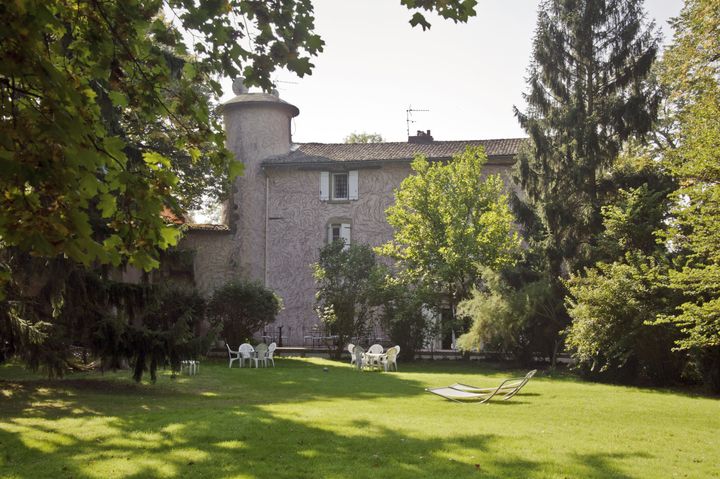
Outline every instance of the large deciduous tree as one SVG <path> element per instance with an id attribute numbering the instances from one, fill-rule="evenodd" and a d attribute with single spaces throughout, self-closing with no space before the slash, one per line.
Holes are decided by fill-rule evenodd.
<path id="1" fill-rule="evenodd" d="M 482 268 L 498 269 L 512 263 L 519 248 L 519 240 L 514 228 L 503 181 L 499 175 L 485 175 L 482 170 L 487 159 L 483 148 L 468 148 L 464 153 L 455 156 L 448 162 L 430 162 L 422 156 L 416 157 L 412 164 L 413 174 L 404 179 L 396 193 L 396 201 L 387 211 L 387 220 L 394 230 L 393 240 L 382 246 L 379 251 L 395 259 L 412 280 L 444 294 L 454 314 L 457 303 L 467 297 L 471 289 L 477 282 Z"/>
<path id="2" fill-rule="evenodd" d="M 177 228 L 167 225 L 159 213 L 166 207 L 177 213 L 196 205 L 203 193 L 223 194 L 229 178 L 238 168 L 225 147 L 222 126 L 213 112 L 213 102 L 221 93 L 217 76 L 244 74 L 251 82 L 269 88 L 271 71 L 282 65 L 301 75 L 311 72 L 309 57 L 322 50 L 322 40 L 312 32 L 312 6 L 309 1 L 283 2 L 282 8 L 272 2 L 106 1 L 79 1 L 53 0 L 5 3 L 2 7 L 3 28 L 0 44 L 0 235 L 4 244 L 44 257 L 64 256 L 80 264 L 128 262 L 147 270 L 157 265 L 157 251 L 177 242 Z M 259 32 L 251 49 L 245 40 L 251 34 L 238 19 L 246 17 Z"/>
<path id="3" fill-rule="evenodd" d="M 69 344 L 87 346 L 87 338 L 76 338 L 60 325 L 66 285 L 73 278 L 84 278 L 86 271 L 106 277 L 105 265 L 133 265 L 148 271 L 158 265 L 159 252 L 178 242 L 179 230 L 166 219 L 196 206 L 204 196 L 219 197 L 227 191 L 231 178 L 243 169 L 225 148 L 223 128 L 214 108 L 221 93 L 219 78 L 244 76 L 249 84 L 271 89 L 271 74 L 281 66 L 303 77 L 312 71 L 311 58 L 323 50 L 323 42 L 315 32 L 312 0 L 233 0 L 211 1 L 177 0 L 29 0 L 0 3 L 0 175 L 0 299 L 0 343 L 7 352 L 42 350 L 39 345 L 53 337 L 55 357 L 69 354 Z M 430 1 L 402 0 L 413 13 L 411 25 L 430 26 L 422 13 L 430 10 L 455 21 L 465 21 L 474 14 L 475 0 Z M 37 356 L 28 363 L 38 366 Z"/>
<path id="4" fill-rule="evenodd" d="M 658 40 L 653 24 L 646 21 L 641 0 L 545 0 L 540 6 L 525 99 L 528 107 L 525 111 L 515 110 L 518 120 L 530 137 L 528 148 L 519 155 L 515 178 L 524 193 L 514 200 L 514 205 L 531 243 L 542 251 L 550 276 L 558 277 L 579 266 L 588 264 L 596 237 L 602 226 L 600 211 L 602 199 L 599 183 L 616 158 L 626 140 L 634 135 L 642 135 L 649 130 L 656 115 L 658 99 L 644 83 L 657 54 Z"/>
<path id="5" fill-rule="evenodd" d="M 674 193 L 675 205 L 671 212 L 672 218 L 666 232 L 666 238 L 671 249 L 680 255 L 677 268 L 669 273 L 671 285 L 683 295 L 683 301 L 676 314 L 667 315 L 666 320 L 676 324 L 684 335 L 677 342 L 677 348 L 697 353 L 700 360 L 706 384 L 716 391 L 720 390 L 720 3 L 716 0 L 689 0 L 675 23 L 675 36 L 673 45 L 667 50 L 662 66 L 662 78 L 670 94 L 670 101 L 676 106 L 677 148 L 666 153 L 663 163 L 677 179 L 680 186 Z"/>

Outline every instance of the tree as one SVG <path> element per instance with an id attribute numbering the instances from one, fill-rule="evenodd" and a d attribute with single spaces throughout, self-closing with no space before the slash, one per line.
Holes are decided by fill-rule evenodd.
<path id="1" fill-rule="evenodd" d="M 228 344 L 235 347 L 243 342 L 249 341 L 255 333 L 262 330 L 265 326 L 275 321 L 276 316 L 282 308 L 282 301 L 273 291 L 258 283 L 236 280 L 226 284 L 214 292 L 208 306 L 208 318 L 213 324 L 222 325 L 222 336 Z"/>
<path id="2" fill-rule="evenodd" d="M 412 360 L 416 352 L 424 347 L 431 332 L 432 323 L 427 306 L 436 303 L 433 292 L 424 290 L 423 285 L 411 283 L 405 275 L 394 276 L 388 268 L 382 280 L 377 284 L 377 302 L 380 307 L 379 317 L 380 323 L 392 342 L 400 347 L 404 357 Z"/>
<path id="3" fill-rule="evenodd" d="M 6 247 L 15 246 L 41 257 L 65 256 L 81 264 L 127 262 L 148 270 L 156 266 L 158 251 L 177 242 L 177 229 L 164 223 L 159 213 L 166 207 L 176 212 L 198 206 L 202 193 L 222 194 L 228 187 L 228 179 L 242 170 L 224 147 L 224 135 L 213 105 L 221 93 L 217 77 L 244 75 L 248 83 L 270 89 L 272 71 L 282 66 L 301 76 L 312 73 L 311 57 L 322 51 L 324 42 L 314 32 L 313 4 L 310 0 L 194 2 L 184 0 L 97 1 L 70 2 L 53 0 L 9 3 L 2 7 L 4 28 L 0 38 L 0 162 L 0 237 Z M 437 11 L 444 17 L 463 22 L 474 13 L 474 2 L 403 1 L 411 10 Z M 419 11 L 410 23 L 430 26 Z"/>
<path id="4" fill-rule="evenodd" d="M 720 120 L 720 39 L 717 34 L 720 27 L 720 5 L 717 0 L 689 0 L 675 23 L 675 38 L 662 63 L 662 80 L 671 93 L 670 100 L 676 108 L 677 148 L 666 153 L 663 163 L 678 180 L 680 186 L 673 194 L 674 204 L 665 234 L 666 241 L 679 256 L 676 268 L 670 272 L 670 284 L 683 295 L 684 300 L 676 313 L 665 316 L 663 321 L 675 323 L 684 334 L 677 342 L 677 348 L 695 353 L 699 357 L 707 386 L 720 392 Z"/>
<path id="5" fill-rule="evenodd" d="M 624 142 L 634 135 L 642 135 L 649 130 L 656 115 L 658 97 L 644 83 L 658 51 L 658 37 L 652 24 L 645 21 L 641 0 L 547 0 L 540 5 L 528 82 L 528 92 L 523 95 L 529 107 L 524 113 L 515 107 L 515 113 L 521 125 L 530 136 L 528 147 L 518 156 L 515 178 L 523 193 L 513 199 L 514 207 L 532 245 L 537 246 L 543 254 L 547 269 L 553 278 L 590 263 L 592 250 L 602 226 L 600 211 L 602 204 L 599 182 L 615 160 Z"/>
<path id="6" fill-rule="evenodd" d="M 224 146 L 223 128 L 214 112 L 213 102 L 221 93 L 217 75 L 238 75 L 241 70 L 250 82 L 269 88 L 271 71 L 283 66 L 303 76 L 311 71 L 309 57 L 322 50 L 323 42 L 312 31 L 312 7 L 308 1 L 287 2 L 281 11 L 264 2 L 199 3 L 176 0 L 127 2 L 117 1 L 51 2 L 16 2 L 3 6 L 4 29 L 0 50 L 0 153 L 3 174 L 0 183 L 0 235 L 5 246 L 16 246 L 39 257 L 64 256 L 81 264 L 127 262 L 148 270 L 157 265 L 157 251 L 177 242 L 178 228 L 165 224 L 160 214 L 165 206 L 178 214 L 197 203 L 202 192 L 222 194 L 230 177 L 240 171 Z M 252 49 L 244 49 L 239 41 L 251 33 L 232 19 L 247 15 L 260 32 Z"/>
<path id="7" fill-rule="evenodd" d="M 567 344 L 582 371 L 588 375 L 628 381 L 649 380 L 656 384 L 667 384 L 679 380 L 684 362 L 683 355 L 671 352 L 672 342 L 678 338 L 678 329 L 670 325 L 653 324 L 657 316 L 672 310 L 677 300 L 668 283 L 667 263 L 636 251 L 628 254 L 622 260 L 611 263 L 600 263 L 577 274 L 571 274 L 567 282 L 569 294 L 566 299 L 568 312 L 573 321 L 567 332 Z"/>
<path id="8" fill-rule="evenodd" d="M 514 232 L 512 215 L 508 206 L 503 181 L 498 175 L 489 175 L 484 178 L 482 168 L 487 160 L 483 148 L 469 148 L 463 153 L 455 156 L 447 163 L 430 163 L 422 156 L 416 157 L 412 164 L 413 174 L 404 179 L 396 193 L 396 202 L 387 209 L 387 220 L 394 230 L 393 240 L 382 246 L 378 251 L 395 259 L 412 280 L 444 294 L 454 314 L 457 302 L 466 298 L 478 279 L 480 268 L 498 269 L 512 263 L 519 246 L 518 234 Z"/>
<path id="9" fill-rule="evenodd" d="M 474 289 L 470 297 L 458 305 L 459 314 L 472 318 L 472 327 L 457 340 L 462 350 L 484 349 L 513 355 L 521 364 L 528 365 L 534 361 L 536 353 L 549 357 L 554 367 L 559 347 L 557 336 L 559 322 L 550 283 L 543 277 L 521 282 L 517 286 L 512 284 L 510 271 L 500 273 L 487 269 L 482 272 L 482 285 Z"/>
<path id="10" fill-rule="evenodd" d="M 312 72 L 311 58 L 322 51 L 324 43 L 315 33 L 312 0 L 298 0 L 197 2 L 186 0 L 81 0 L 31 0 L 1 4 L 3 27 L 0 36 L 0 267 L 0 343 L 9 350 L 42 351 L 42 343 L 51 337 L 68 357 L 71 338 L 57 321 L 68 278 L 91 271 L 101 280 L 109 280 L 107 265 L 122 266 L 129 264 L 147 271 L 157 267 L 160 251 L 176 244 L 181 232 L 171 219 L 199 205 L 203 196 L 221 197 L 242 167 L 224 147 L 225 137 L 215 107 L 221 93 L 219 77 L 238 77 L 241 73 L 249 84 L 271 89 L 271 73 L 281 66 L 301 76 Z M 410 24 L 430 27 L 422 11 L 437 11 L 442 17 L 464 22 L 474 14 L 474 0 L 444 2 L 405 0 L 401 2 L 414 13 Z M 58 276 L 28 274 L 41 270 L 42 263 L 57 265 Z M 68 358 L 52 364 L 61 367 Z M 38 365 L 37 357 L 28 363 Z"/>
<path id="11" fill-rule="evenodd" d="M 382 143 L 384 140 L 382 136 L 378 133 L 370 133 L 364 132 L 358 133 L 354 132 L 344 138 L 344 143 L 353 144 L 362 143 L 360 144 L 371 143 Z"/>
<path id="12" fill-rule="evenodd" d="M 383 271 L 377 266 L 375 254 L 368 245 L 347 245 L 339 239 L 321 248 L 318 262 L 313 265 L 313 274 L 317 284 L 316 301 L 316 308 L 318 315 L 332 333 L 338 336 L 336 355 L 340 355 L 349 338 L 363 336 L 375 316 L 377 284 L 383 276 Z"/>

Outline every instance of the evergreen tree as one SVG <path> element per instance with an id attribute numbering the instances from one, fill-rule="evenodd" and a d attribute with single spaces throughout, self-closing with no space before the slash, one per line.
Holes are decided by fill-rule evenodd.
<path id="1" fill-rule="evenodd" d="M 514 198 L 514 206 L 531 244 L 538 248 L 548 273 L 555 278 L 589 262 L 596 235 L 602 230 L 600 181 L 619 153 L 624 142 L 633 135 L 642 135 L 650 129 L 656 114 L 658 101 L 652 89 L 646 87 L 645 80 L 656 57 L 659 39 L 653 24 L 646 21 L 641 0 L 547 0 L 540 5 L 532 62 L 529 70 L 528 91 L 524 96 L 529 108 L 524 112 L 515 108 L 515 113 L 531 140 L 518 159 L 515 179 L 523 193 Z"/>

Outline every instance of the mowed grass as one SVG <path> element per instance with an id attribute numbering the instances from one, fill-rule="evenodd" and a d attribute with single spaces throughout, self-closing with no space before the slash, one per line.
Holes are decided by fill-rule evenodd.
<path id="1" fill-rule="evenodd" d="M 174 379 L 163 373 L 156 384 L 133 384 L 127 372 L 73 375 L 63 380 L 48 381 L 11 365 L 0 366 L 0 478 L 196 478 L 337 478 L 360 477 L 394 478 L 597 478 L 720 477 L 720 400 L 675 392 L 586 383 L 568 376 L 550 378 L 540 372 L 513 400 L 482 405 L 454 403 L 424 392 L 424 387 L 447 385 L 457 381 L 482 386 L 495 385 L 500 379 L 526 371 L 495 370 L 486 365 L 448 362 L 400 363 L 400 373 L 356 372 L 348 364 L 318 359 L 278 359 L 276 369 L 228 369 L 225 362 L 204 362 L 199 376 Z"/>

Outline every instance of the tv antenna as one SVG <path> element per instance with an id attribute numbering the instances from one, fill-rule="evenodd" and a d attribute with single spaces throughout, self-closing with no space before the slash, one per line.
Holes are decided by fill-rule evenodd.
<path id="1" fill-rule="evenodd" d="M 410 105 L 406 111 L 407 136 L 409 137 L 410 135 L 410 127 L 411 123 L 415 123 L 415 122 L 412 118 L 412 114 L 416 112 L 428 112 L 431 110 L 427 109 L 414 109 Z"/>
<path id="2" fill-rule="evenodd" d="M 275 86 L 275 88 L 280 89 L 278 85 L 276 84 L 296 85 L 299 83 L 295 81 L 289 81 L 277 79 L 274 80 L 271 80 Z"/>

